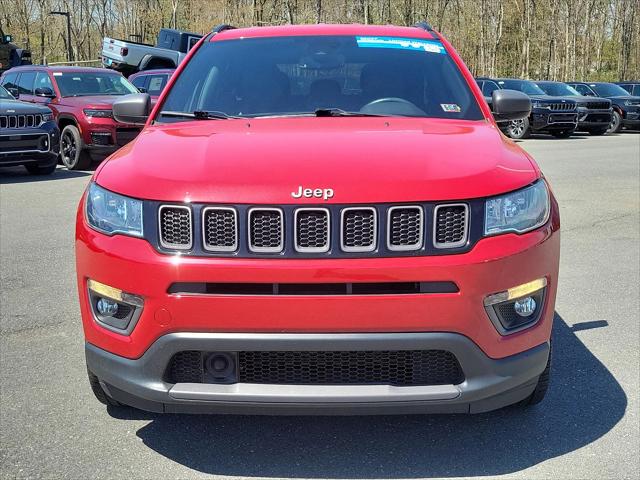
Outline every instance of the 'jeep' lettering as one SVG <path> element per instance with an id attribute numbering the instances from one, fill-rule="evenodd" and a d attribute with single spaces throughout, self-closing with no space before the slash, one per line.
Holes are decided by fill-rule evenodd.
<path id="1" fill-rule="evenodd" d="M 291 196 L 297 199 L 302 197 L 309 198 L 321 198 L 326 201 L 334 196 L 334 190 L 330 188 L 317 188 L 313 189 L 309 188 L 305 188 L 301 185 L 297 187 L 297 191 L 291 192 Z"/>

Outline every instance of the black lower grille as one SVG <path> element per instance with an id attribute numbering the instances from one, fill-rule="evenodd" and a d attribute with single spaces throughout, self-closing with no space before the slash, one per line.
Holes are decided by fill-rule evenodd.
<path id="1" fill-rule="evenodd" d="M 330 385 L 383 384 L 398 386 L 437 385 L 461 384 L 465 379 L 458 360 L 451 352 L 440 350 L 400 350 L 394 351 L 266 351 L 237 352 L 236 377 L 239 383 L 305 385 Z M 205 376 L 204 368 L 206 352 L 186 351 L 174 355 L 168 369 L 168 382 L 173 383 L 202 383 Z"/>

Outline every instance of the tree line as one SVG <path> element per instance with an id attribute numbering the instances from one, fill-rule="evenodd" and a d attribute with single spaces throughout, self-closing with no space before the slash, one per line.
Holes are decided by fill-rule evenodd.
<path id="1" fill-rule="evenodd" d="M 228 23 L 237 26 L 312 23 L 353 23 L 411 25 L 426 20 L 450 40 L 475 75 L 498 76 L 515 76 L 524 78 L 564 80 L 624 80 L 640 78 L 640 2 L 636 0 L 0 0 L 0 24 L 20 47 L 30 49 L 34 63 L 65 62 L 67 55 L 66 21 L 64 17 L 50 15 L 51 10 L 71 12 L 71 45 L 74 60 L 99 59 L 103 36 L 153 43 L 160 27 L 168 27 L 204 33 L 217 24 Z"/>

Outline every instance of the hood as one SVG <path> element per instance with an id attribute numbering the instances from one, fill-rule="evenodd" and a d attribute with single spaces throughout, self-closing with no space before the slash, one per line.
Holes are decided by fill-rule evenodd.
<path id="1" fill-rule="evenodd" d="M 14 100 L 0 99 L 0 114 L 34 114 L 51 113 L 51 110 L 47 107 L 42 106 L 35 104 L 19 101 L 21 100 Z"/>
<path id="2" fill-rule="evenodd" d="M 489 196 L 517 189 L 539 178 L 539 171 L 524 151 L 505 137 L 489 121 L 462 121 L 435 119 L 381 118 L 311 118 L 294 118 L 241 120 L 211 120 L 147 127 L 136 139 L 113 155 L 96 174 L 96 182 L 111 191 L 138 198 L 179 202 L 242 203 L 259 204 L 288 204 L 323 203 L 322 198 L 293 198 L 291 193 L 303 189 L 332 189 L 335 193 L 330 203 L 400 202 L 462 199 Z"/>
<path id="3" fill-rule="evenodd" d="M 625 101 L 631 101 L 633 105 L 640 105 L 640 97 L 636 96 L 628 95 L 630 96 L 615 96 L 605 97 L 619 104 L 624 104 Z"/>
<path id="4" fill-rule="evenodd" d="M 66 97 L 62 97 L 59 103 L 63 105 L 71 106 L 81 108 L 111 108 L 111 107 L 115 101 L 123 97 L 119 95 L 103 95 L 101 96 L 88 96 Z"/>

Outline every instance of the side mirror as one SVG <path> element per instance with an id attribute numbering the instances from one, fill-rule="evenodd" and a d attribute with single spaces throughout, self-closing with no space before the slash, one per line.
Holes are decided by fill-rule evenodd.
<path id="1" fill-rule="evenodd" d="M 43 87 L 39 88 L 36 88 L 34 94 L 39 97 L 51 98 L 55 98 L 55 94 L 51 88 L 47 87 Z"/>
<path id="2" fill-rule="evenodd" d="M 14 87 L 7 87 L 6 90 L 16 99 L 18 99 L 20 95 L 18 89 Z"/>
<path id="3" fill-rule="evenodd" d="M 526 118 L 531 114 L 531 100 L 527 95 L 520 91 L 505 89 L 500 90 L 495 90 L 492 94 L 492 100 L 493 114 L 496 121 L 503 121 L 518 120 Z"/>
<path id="4" fill-rule="evenodd" d="M 141 93 L 137 94 L 129 94 L 114 102 L 112 109 L 114 119 L 118 122 L 127 124 L 144 125 L 148 119 L 151 109 L 151 97 L 145 93 Z"/>

